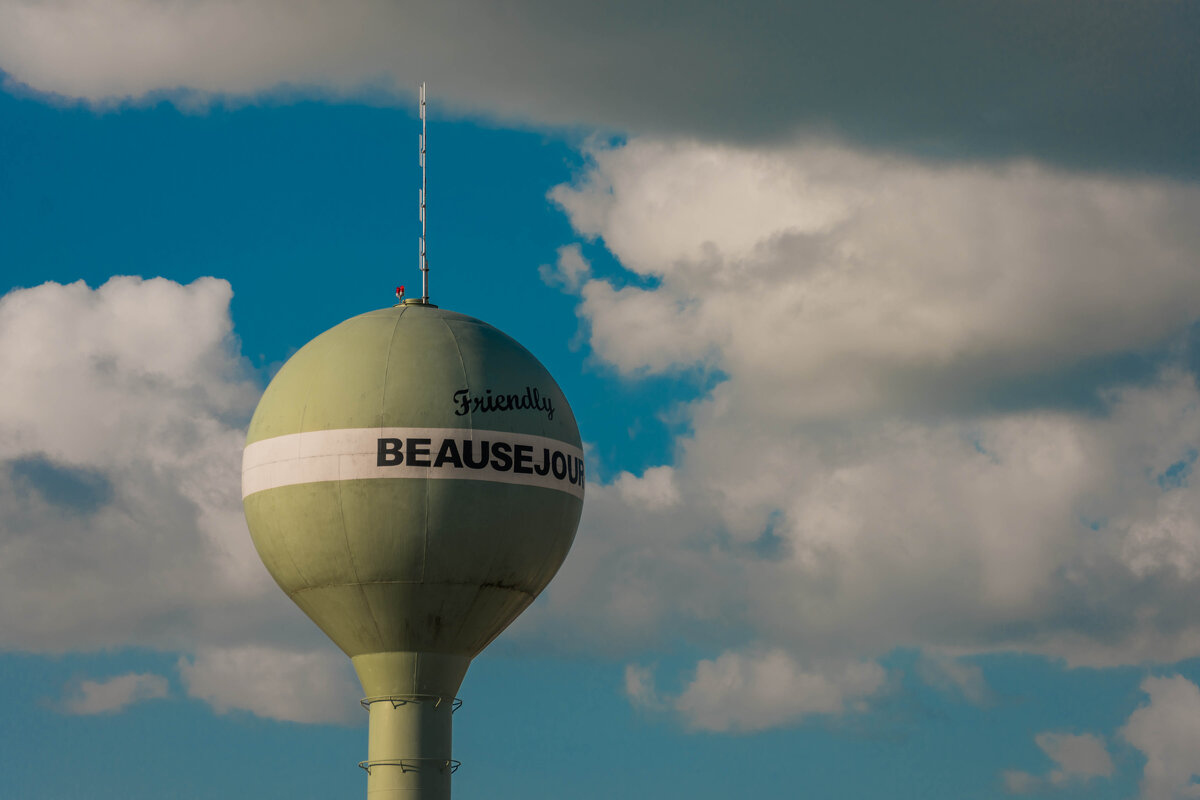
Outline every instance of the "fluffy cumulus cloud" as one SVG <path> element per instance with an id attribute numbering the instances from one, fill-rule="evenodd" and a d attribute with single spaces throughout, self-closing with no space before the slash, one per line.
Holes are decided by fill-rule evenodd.
<path id="1" fill-rule="evenodd" d="M 1027 794 L 1036 790 L 1040 785 L 1040 780 L 1035 776 L 1027 772 L 1016 770 L 1010 770 L 1003 773 L 1003 780 L 1005 788 L 1010 794 Z"/>
<path id="2" fill-rule="evenodd" d="M 680 501 L 680 494 L 674 478 L 674 471 L 669 465 L 647 468 L 640 477 L 623 470 L 612 482 L 622 502 L 633 507 L 639 507 L 649 511 L 658 511 L 676 506 Z"/>
<path id="3" fill-rule="evenodd" d="M 1048 775 L 1048 779 L 1054 786 L 1063 786 L 1073 781 L 1102 777 L 1110 777 L 1113 772 L 1113 765 L 1106 746 L 1102 739 L 1092 734 L 1077 734 L 1045 732 L 1035 736 L 1035 743 L 1055 762 L 1056 766 Z"/>
<path id="4" fill-rule="evenodd" d="M 185 286 L 165 280 L 118 277 L 93 290 L 81 282 L 15 290 L 0 298 L 0 372 L 6 379 L 0 398 L 0 648 L 52 652 L 136 646 L 187 652 L 197 647 L 233 647 L 255 642 L 284 642 L 293 649 L 319 647 L 321 638 L 274 586 L 253 549 L 240 508 L 240 455 L 246 424 L 260 390 L 243 368 L 232 333 L 229 283 L 207 277 Z M 127 676 L 106 684 L 84 683 L 76 709 L 116 709 L 160 685 L 146 676 Z M 238 698 L 223 699 L 212 684 L 204 697 L 236 706 Z"/>
<path id="5" fill-rule="evenodd" d="M 1036 776 L 1026 772 L 1013 770 L 1002 773 L 1006 789 L 1012 794 L 1024 794 L 1048 787 L 1063 788 L 1101 778 L 1108 778 L 1113 775 L 1114 767 L 1106 745 L 1103 739 L 1093 734 L 1075 734 L 1055 732 L 1041 732 L 1034 738 L 1037 745 L 1056 765 L 1044 776 Z"/>
<path id="6" fill-rule="evenodd" d="M 584 281 L 590 276 L 591 268 L 587 260 L 582 256 L 581 249 L 577 243 L 558 248 L 556 264 L 552 265 L 543 264 L 539 268 L 539 273 L 543 281 L 549 285 L 557 286 L 570 291 L 577 291 Z"/>
<path id="7" fill-rule="evenodd" d="M 348 661 L 342 653 L 332 649 L 314 652 L 297 652 L 256 645 L 246 645 L 238 647 L 203 648 L 192 658 L 181 658 L 178 667 L 189 696 L 206 701 L 220 713 L 241 709 L 263 717 L 296 722 L 349 724 L 364 721 L 365 715 L 358 703 L 361 692 Z"/>
<path id="8" fill-rule="evenodd" d="M 287 87 L 336 93 L 390 92 L 428 77 L 437 98 L 459 108 L 533 121 L 759 140 L 800 130 L 839 131 L 851 140 L 953 154 L 1030 152 L 1068 160 L 1118 159 L 1141 166 L 1198 168 L 1192 143 L 1200 101 L 1192 75 L 1192 44 L 1200 32 L 1200 15 L 1187 3 L 1102 0 L 1084 5 L 1004 0 L 911 7 L 871 0 L 816 4 L 625 1 L 603 4 L 538 0 L 499 4 L 476 0 L 395 4 L 386 0 L 346 0 L 335 6 L 316 2 L 205 0 L 0 0 L 0 67 L 12 80 L 48 92 L 100 102 L 167 93 L 246 96 Z"/>
<path id="9" fill-rule="evenodd" d="M 577 638 L 581 618 L 597 640 L 631 651 L 670 631 L 723 652 L 756 641 L 771 649 L 857 662 L 903 646 L 959 655 L 1005 649 L 1042 653 L 1089 665 L 1171 661 L 1200 654 L 1200 629 L 1184 610 L 1200 602 L 1200 492 L 1188 478 L 1200 444 L 1200 395 L 1183 349 L 1200 309 L 1200 190 L 1189 184 L 1066 173 L 1031 162 L 956 168 L 817 145 L 743 149 L 660 140 L 637 140 L 596 153 L 579 181 L 551 192 L 580 233 L 605 245 L 634 276 L 595 275 L 579 284 L 580 310 L 595 355 L 621 374 L 717 375 L 718 383 L 683 410 L 691 431 L 678 441 L 674 463 L 591 490 L 575 552 L 520 635 Z M 929 677 L 984 702 L 983 677 L 945 660 Z M 698 675 L 698 687 L 752 673 L 743 656 L 721 656 Z M 761 708 L 763 723 L 782 724 L 787 713 Z M 707 720 L 700 693 L 692 709 Z"/>
<path id="10" fill-rule="evenodd" d="M 594 151 L 595 166 L 576 184 L 552 192 L 582 234 L 599 236 L 625 267 L 662 285 L 649 290 L 592 279 L 581 291 L 596 353 L 624 373 L 662 372 L 704 360 L 759 389 L 756 410 L 794 419 L 908 403 L 923 409 L 974 400 L 1013 376 L 1041 375 L 1083 361 L 1155 344 L 1190 323 L 1200 309 L 1200 276 L 1194 266 L 1200 243 L 1200 189 L 1193 185 L 1069 175 L 1022 162 L 993 167 L 945 167 L 813 145 L 754 151 L 657 140 L 636 140 L 623 147 Z"/>
<path id="11" fill-rule="evenodd" d="M 773 649 L 764 651 L 726 652 L 715 659 L 700 661 L 690 682 L 678 695 L 666 697 L 656 691 L 652 669 L 632 665 L 626 668 L 625 691 L 633 706 L 652 711 L 674 711 L 691 730 L 713 732 L 752 732 L 795 721 L 811 714 L 841 713 L 878 691 L 884 684 L 885 672 L 878 664 L 858 662 L 823 665 L 823 669 L 813 670 L 782 650 Z"/>
<path id="12" fill-rule="evenodd" d="M 991 704 L 994 700 L 994 695 L 985 678 L 981 666 L 941 653 L 931 652 L 924 654 L 917 664 L 916 672 L 926 684 L 934 688 L 961 695 L 963 699 L 975 705 L 982 706 Z"/>
<path id="13" fill-rule="evenodd" d="M 61 705 L 67 714 L 85 715 L 116 712 L 138 702 L 168 697 L 169 687 L 166 677 L 149 673 L 129 673 L 101 681 L 84 680 L 69 688 L 68 695 Z"/>
<path id="14" fill-rule="evenodd" d="M 208 278 L 184 287 L 168 281 L 116 277 L 95 291 L 83 284 L 51 284 L 11 292 L 0 299 L 0 370 L 6 377 L 6 390 L 0 398 L 0 516 L 0 567 L 6 602 L 1 605 L 3 645 L 38 650 L 164 642 L 184 626 L 198 604 L 222 596 L 253 597 L 265 583 L 239 515 L 238 480 L 241 427 L 255 400 L 255 387 L 241 372 L 230 343 L 229 284 Z"/>
<path id="15" fill-rule="evenodd" d="M 1171 800 L 1200 797 L 1200 688 L 1181 675 L 1166 677 L 1152 677 L 1142 681 L 1141 690 L 1149 696 L 1149 703 L 1134 711 L 1120 732 L 1123 738 L 1143 753 L 1146 759 L 1141 786 L 1141 800 Z"/>

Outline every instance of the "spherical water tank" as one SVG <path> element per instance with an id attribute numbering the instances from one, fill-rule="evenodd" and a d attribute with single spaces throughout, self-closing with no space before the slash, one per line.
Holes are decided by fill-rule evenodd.
<path id="1" fill-rule="evenodd" d="M 450 711 L 469 662 L 528 606 L 556 573 L 573 541 L 584 497 L 583 453 L 575 419 L 562 392 L 545 368 L 516 341 L 484 322 L 418 301 L 353 317 L 321 335 L 297 352 L 271 381 L 250 423 L 243 463 L 243 502 L 254 544 L 279 586 L 354 662 L 371 712 L 367 786 L 370 797 L 450 797 Z"/>

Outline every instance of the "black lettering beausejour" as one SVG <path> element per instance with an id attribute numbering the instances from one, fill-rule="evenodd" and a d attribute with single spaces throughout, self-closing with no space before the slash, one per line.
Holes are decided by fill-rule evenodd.
<path id="1" fill-rule="evenodd" d="M 500 441 L 492 444 L 492 458 L 491 462 L 492 468 L 498 471 L 507 471 L 511 470 L 513 465 L 511 452 L 512 446 L 506 442 Z"/>
<path id="2" fill-rule="evenodd" d="M 469 389 L 460 389 L 453 394 L 453 402 L 456 408 L 455 415 L 462 416 L 471 413 L 487 413 L 499 411 L 531 410 L 544 411 L 552 421 L 555 410 L 551 398 L 542 395 L 537 388 L 526 386 L 523 394 L 507 394 L 499 393 L 493 394 L 493 389 L 486 389 L 484 395 L 471 395 Z"/>
<path id="3" fill-rule="evenodd" d="M 389 466 L 401 464 L 403 460 L 403 454 L 401 450 L 402 440 L 398 438 L 378 438 L 377 462 L 377 466 Z"/>
<path id="4" fill-rule="evenodd" d="M 524 474 L 532 474 L 532 469 L 526 465 L 531 463 L 533 447 L 528 445 L 516 445 L 514 451 L 515 463 L 513 467 L 514 472 Z M 546 451 L 548 457 L 548 448 L 544 448 Z"/>
<path id="5" fill-rule="evenodd" d="M 410 466 L 419 466 L 426 467 L 430 466 L 430 461 L 428 457 L 430 453 L 429 447 L 432 442 L 429 438 L 410 438 L 407 441 L 406 457 Z"/>
<path id="6" fill-rule="evenodd" d="M 580 486 L 584 485 L 584 464 L 582 459 L 557 449 L 499 441 L 447 438 L 438 441 L 427 438 L 402 438 L 379 437 L 377 447 L 377 467 L 405 466 L 454 471 L 490 469 L 497 472 L 512 472 L 518 474 L 552 475 L 553 479 Z"/>
<path id="7" fill-rule="evenodd" d="M 455 439 L 445 439 L 440 448 L 433 464 L 433 467 L 438 468 L 447 463 L 451 464 L 455 467 L 461 469 L 463 465 Z"/>

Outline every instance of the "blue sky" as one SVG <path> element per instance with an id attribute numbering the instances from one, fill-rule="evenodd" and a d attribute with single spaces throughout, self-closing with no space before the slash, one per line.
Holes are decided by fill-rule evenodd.
<path id="1" fill-rule="evenodd" d="M 365 728 L 349 663 L 283 598 L 256 561 L 241 514 L 237 480 L 245 425 L 266 381 L 292 352 L 345 317 L 390 304 L 394 285 L 419 286 L 415 85 L 430 81 L 429 251 L 433 302 L 486 320 L 520 340 L 551 370 L 571 401 L 588 449 L 589 496 L 574 549 L 548 591 L 470 668 L 456 720 L 457 797 L 1166 798 L 1195 796 L 1200 754 L 1200 495 L 1192 475 L 1200 444 L 1200 187 L 1196 183 L 1198 13 L 1182 3 L 940 3 L 901 15 L 882 3 L 670 7 L 455 3 L 403 8 L 377 0 L 321 5 L 0 0 L 0 670 L 0 795 L 25 798 L 332 796 L 364 791 Z"/>

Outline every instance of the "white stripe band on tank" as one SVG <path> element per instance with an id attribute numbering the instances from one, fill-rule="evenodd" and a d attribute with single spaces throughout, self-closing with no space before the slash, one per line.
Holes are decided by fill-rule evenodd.
<path id="1" fill-rule="evenodd" d="M 255 442 L 244 448 L 242 482 L 243 499 L 257 492 L 297 484 L 361 479 L 410 478 L 475 480 L 540 487 L 564 492 L 582 499 L 584 494 L 583 452 L 578 448 L 548 437 L 505 432 L 454 428 L 394 428 L 390 427 L 325 430 L 284 435 Z"/>

